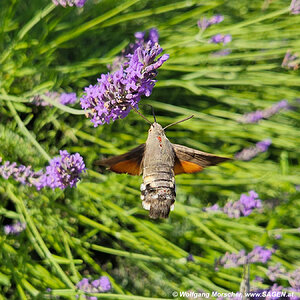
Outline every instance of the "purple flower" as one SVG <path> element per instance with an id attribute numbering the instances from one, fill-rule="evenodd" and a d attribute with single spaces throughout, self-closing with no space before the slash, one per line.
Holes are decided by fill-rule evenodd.
<path id="1" fill-rule="evenodd" d="M 260 142 L 256 143 L 256 147 L 260 149 L 260 152 L 266 152 L 271 144 L 271 140 L 269 139 L 265 139 L 267 140 L 264 140 Z"/>
<path id="2" fill-rule="evenodd" d="M 104 276 L 101 276 L 100 278 L 91 282 L 92 286 L 102 291 L 103 292 L 109 291 L 111 288 L 111 284 L 108 277 Z"/>
<path id="3" fill-rule="evenodd" d="M 288 279 L 291 286 L 296 289 L 300 289 L 300 268 L 297 268 L 296 270 L 288 274 L 289 279 Z"/>
<path id="4" fill-rule="evenodd" d="M 261 208 L 262 206 L 261 200 L 258 198 L 258 194 L 255 191 L 251 190 L 250 192 L 249 190 L 249 195 L 243 194 L 241 196 L 239 200 L 234 202 L 231 201 L 227 202 L 223 208 L 218 205 L 219 204 L 214 204 L 213 206 L 205 208 L 204 211 L 219 211 L 225 213 L 231 218 L 238 218 L 242 216 L 247 216 L 251 214 L 253 210 L 257 208 Z"/>
<path id="5" fill-rule="evenodd" d="M 290 6 L 290 10 L 291 14 L 299 14 L 300 12 L 300 1 L 298 0 L 292 0 Z"/>
<path id="6" fill-rule="evenodd" d="M 220 15 L 215 15 L 209 19 L 209 22 L 211 25 L 220 23 L 221 22 L 224 20 L 224 16 Z"/>
<path id="7" fill-rule="evenodd" d="M 88 0 L 52 0 L 52 2 L 56 5 L 60 5 L 64 7 L 69 6 L 74 6 L 74 5 L 78 7 L 83 7 L 85 3 Z"/>
<path id="8" fill-rule="evenodd" d="M 218 264 L 219 265 L 223 266 L 225 268 L 229 268 L 236 267 L 242 265 L 247 264 L 247 258 L 246 251 L 244 250 L 242 250 L 238 253 L 232 253 L 226 252 L 224 256 L 219 259 Z"/>
<path id="9" fill-rule="evenodd" d="M 38 180 L 41 176 L 43 174 L 42 171 L 34 172 L 31 168 L 31 166 L 27 166 L 27 167 L 23 165 L 17 166 L 16 162 L 10 163 L 9 161 L 5 161 L 4 164 L 0 165 L 0 176 L 1 176 L 5 179 L 7 179 L 11 177 L 15 180 L 25 185 L 31 186 L 36 184 Z M 0 156 L 0 163 L 2 162 L 2 158 Z"/>
<path id="10" fill-rule="evenodd" d="M 194 262 L 195 260 L 192 254 L 189 254 L 186 259 L 188 262 Z"/>
<path id="11" fill-rule="evenodd" d="M 239 201 L 238 201 L 241 205 L 241 212 L 244 216 L 248 216 L 252 211 L 253 209 L 262 207 L 261 201 L 258 197 L 258 195 L 255 191 L 251 190 L 250 192 L 249 190 L 249 196 L 245 195 L 247 194 L 242 194 Z"/>
<path id="12" fill-rule="evenodd" d="M 208 19 L 205 17 L 204 17 L 197 22 L 198 27 L 204 31 L 204 30 L 212 25 L 217 24 L 223 21 L 224 20 L 224 16 L 220 15 L 216 15 Z"/>
<path id="13" fill-rule="evenodd" d="M 222 209 L 222 207 L 221 209 L 217 203 L 212 206 L 204 208 L 204 211 L 208 212 L 211 211 L 221 211 Z"/>
<path id="14" fill-rule="evenodd" d="M 64 105 L 71 104 L 75 103 L 77 100 L 77 98 L 76 93 L 62 93 L 60 96 L 60 103 Z"/>
<path id="15" fill-rule="evenodd" d="M 88 293 L 102 293 L 111 290 L 111 285 L 109 280 L 108 277 L 104 276 L 101 276 L 100 278 L 90 282 L 88 278 L 84 278 L 79 282 L 78 282 L 76 286 L 81 290 Z M 97 300 L 97 297 L 91 296 L 86 296 L 86 299 L 93 300 Z"/>
<path id="16" fill-rule="evenodd" d="M 15 235 L 20 233 L 21 232 L 25 230 L 26 226 L 26 224 L 25 223 L 17 222 L 17 223 L 10 225 L 8 225 L 4 226 L 4 231 L 6 235 L 13 234 Z"/>
<path id="17" fill-rule="evenodd" d="M 11 163 L 8 161 L 4 162 L 4 164 L 0 165 L 0 175 L 5 179 L 11 177 L 15 180 L 22 183 L 22 184 L 30 186 L 34 185 L 38 190 L 45 187 L 50 187 L 53 189 L 58 187 L 63 189 L 69 186 L 71 187 L 75 187 L 80 178 L 80 174 L 84 171 L 86 171 L 85 165 L 82 158 L 79 153 L 71 155 L 65 150 L 60 152 L 61 157 L 55 157 L 50 161 L 50 165 L 46 167 L 46 172 L 41 171 L 35 172 L 31 169 L 31 165 L 26 167 L 22 165 L 18 166 L 15 162 Z M 2 158 L 0 156 L 0 163 L 2 162 Z"/>
<path id="18" fill-rule="evenodd" d="M 254 147 L 246 148 L 236 154 L 235 157 L 237 160 L 248 161 L 250 160 L 259 154 L 259 153 L 266 152 L 271 144 L 271 140 L 269 139 L 267 139 L 257 143 L 256 144 Z"/>
<path id="19" fill-rule="evenodd" d="M 259 282 L 263 283 L 264 279 L 262 277 L 256 276 L 255 277 L 253 280 L 253 281 L 258 282 Z"/>
<path id="20" fill-rule="evenodd" d="M 60 151 L 60 156 L 53 158 L 50 162 L 49 166 L 47 166 L 46 171 L 41 177 L 38 182 L 37 187 L 39 189 L 46 186 L 50 187 L 53 189 L 57 188 L 64 189 L 68 187 L 68 186 L 72 187 L 76 187 L 76 183 L 80 180 L 80 174 L 84 171 L 86 171 L 85 165 L 83 159 L 79 153 L 74 154 L 70 155 L 65 149 L 64 151 Z"/>
<path id="21" fill-rule="evenodd" d="M 277 265 L 269 266 L 266 275 L 268 276 L 271 281 L 275 281 L 281 276 L 286 274 L 286 271 L 283 266 L 279 263 L 275 264 Z"/>
<path id="22" fill-rule="evenodd" d="M 299 66 L 298 54 L 292 54 L 290 50 L 289 49 L 286 53 L 281 65 L 283 68 L 297 70 Z"/>
<path id="23" fill-rule="evenodd" d="M 204 31 L 204 30 L 210 26 L 212 25 L 209 23 L 209 19 L 208 19 L 205 17 L 201 18 L 197 23 L 198 27 Z"/>
<path id="24" fill-rule="evenodd" d="M 256 246 L 248 255 L 248 262 L 250 263 L 254 263 L 259 262 L 266 263 L 271 257 L 272 253 L 276 252 L 275 251 L 274 249 L 268 250 L 270 249 L 265 249 L 265 248 L 260 246 Z"/>
<path id="25" fill-rule="evenodd" d="M 249 113 L 245 114 L 241 119 L 240 121 L 243 123 L 255 123 L 264 118 L 265 119 L 269 118 L 277 113 L 282 109 L 288 109 L 289 107 L 288 101 L 284 100 L 282 100 L 280 101 L 268 108 L 264 110 L 259 110 Z"/>
<path id="26" fill-rule="evenodd" d="M 211 43 L 223 43 L 224 45 L 230 42 L 231 42 L 232 38 L 232 36 L 228 34 L 227 35 L 217 34 L 218 35 L 214 35 L 210 40 Z"/>
<path id="27" fill-rule="evenodd" d="M 143 42 L 144 35 L 141 33 L 135 34 L 139 41 L 131 48 L 134 52 L 126 54 L 126 60 L 120 64 L 119 69 L 110 74 L 102 74 L 96 85 L 91 85 L 85 88 L 85 93 L 81 100 L 81 107 L 87 111 L 87 117 L 90 117 L 95 127 L 102 124 L 117 120 L 119 118 L 125 118 L 133 107 L 138 108 L 138 103 L 143 95 L 149 97 L 156 82 L 157 69 L 170 57 L 166 54 L 158 58 L 156 57 L 162 52 L 162 48 L 154 41 L 158 40 L 158 36 L 157 31 L 153 29 L 149 35 L 149 39 L 147 43 Z"/>
<path id="28" fill-rule="evenodd" d="M 77 99 L 76 93 L 61 93 L 61 94 L 57 92 L 47 92 L 43 95 L 37 95 L 32 98 L 32 103 L 38 106 L 52 106 L 50 103 L 45 100 L 43 96 L 49 97 L 50 98 L 64 105 L 76 103 Z"/>
<path id="29" fill-rule="evenodd" d="M 226 252 L 225 255 L 218 260 L 217 264 L 222 266 L 225 268 L 231 268 L 250 263 L 255 263 L 260 262 L 265 263 L 270 259 L 272 254 L 275 250 L 273 249 L 269 250 L 265 248 L 260 246 L 256 246 L 250 253 L 246 254 L 245 250 L 242 250 L 238 253 L 230 253 Z"/>

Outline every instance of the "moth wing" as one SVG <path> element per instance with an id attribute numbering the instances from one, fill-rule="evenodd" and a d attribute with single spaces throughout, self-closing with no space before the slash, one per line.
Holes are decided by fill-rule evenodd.
<path id="1" fill-rule="evenodd" d="M 107 167 L 112 171 L 116 172 L 117 173 L 127 173 L 131 175 L 140 175 L 142 172 L 142 162 L 144 154 L 145 148 L 145 144 L 142 144 L 137 147 L 124 154 L 95 162 L 96 165 L 106 166 Z"/>
<path id="2" fill-rule="evenodd" d="M 216 165 L 220 163 L 231 159 L 229 158 L 223 157 L 193 149 L 185 146 L 176 144 L 172 144 L 173 148 L 175 152 L 175 158 L 174 173 L 175 175 L 185 173 L 194 173 L 202 171 L 206 167 Z"/>

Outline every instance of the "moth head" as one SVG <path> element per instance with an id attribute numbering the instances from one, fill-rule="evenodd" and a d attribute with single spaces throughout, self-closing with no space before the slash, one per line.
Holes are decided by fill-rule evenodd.
<path id="1" fill-rule="evenodd" d="M 152 123 L 148 132 L 150 135 L 150 133 L 153 134 L 157 134 L 161 135 L 164 134 L 164 130 L 161 125 L 156 122 L 153 123 L 153 125 Z"/>

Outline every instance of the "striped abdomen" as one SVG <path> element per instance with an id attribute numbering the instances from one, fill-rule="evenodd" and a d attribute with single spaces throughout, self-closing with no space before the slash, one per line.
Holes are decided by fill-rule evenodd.
<path id="1" fill-rule="evenodd" d="M 167 218 L 171 209 L 173 211 L 176 193 L 175 192 L 175 181 L 173 167 L 172 169 L 169 165 L 161 164 L 158 165 L 149 167 L 144 167 L 143 174 L 143 183 L 141 186 L 141 199 L 143 200 L 142 204 L 144 209 L 149 210 L 149 216 L 155 219 L 160 217 L 163 218 Z"/>

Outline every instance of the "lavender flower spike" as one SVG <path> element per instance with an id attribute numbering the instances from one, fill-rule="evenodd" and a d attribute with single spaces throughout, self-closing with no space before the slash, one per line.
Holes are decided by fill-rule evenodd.
<path id="1" fill-rule="evenodd" d="M 83 159 L 79 153 L 74 154 L 70 155 L 67 151 L 60 151 L 60 157 L 55 157 L 50 161 L 50 165 L 46 167 L 46 171 L 45 174 L 42 170 L 35 172 L 31 169 L 31 165 L 26 167 L 22 165 L 18 166 L 15 162 L 11 163 L 8 161 L 4 162 L 4 164 L 0 165 L 0 175 L 5 179 L 11 177 L 15 180 L 25 185 L 31 186 L 35 186 L 39 190 L 45 187 L 50 187 L 53 189 L 58 187 L 63 189 L 69 186 L 71 187 L 75 187 L 80 178 L 80 174 L 84 171 L 86 171 L 85 165 Z M 2 158 L 0 156 L 0 163 L 2 162 Z"/>
<path id="2" fill-rule="evenodd" d="M 217 34 L 218 35 L 214 35 L 210 40 L 211 43 L 223 43 L 224 45 L 230 42 L 231 42 L 232 38 L 232 36 L 228 34 L 227 35 Z"/>
<path id="3" fill-rule="evenodd" d="M 26 226 L 26 224 L 25 223 L 17 222 L 17 223 L 10 225 L 8 225 L 4 226 L 4 231 L 6 235 L 13 234 L 15 235 L 20 233 L 21 232 L 25 230 Z"/>
<path id="4" fill-rule="evenodd" d="M 37 188 L 40 189 L 46 186 L 50 187 L 53 189 L 57 188 L 64 189 L 69 186 L 72 187 L 76 187 L 76 183 L 80 180 L 80 174 L 86 170 L 84 162 L 82 158 L 79 153 L 74 154 L 70 155 L 65 149 L 64 151 L 60 151 L 60 156 L 54 158 L 50 161 L 50 165 L 46 168 L 46 172 L 42 175 L 37 184 Z"/>
<path id="5" fill-rule="evenodd" d="M 41 171 L 35 172 L 31 169 L 31 165 L 26 167 L 24 165 L 20 165 L 18 166 L 15 162 L 11 163 L 9 161 L 5 161 L 4 164 L 0 165 L 0 177 L 1 175 L 4 179 L 8 179 L 11 177 L 15 180 L 25 185 L 32 186 L 32 185 L 36 185 L 37 181 L 41 176 L 44 173 Z M 2 162 L 2 158 L 0 156 L 0 163 Z"/>
<path id="6" fill-rule="evenodd" d="M 213 206 L 205 208 L 204 211 L 209 212 L 215 211 L 216 212 L 221 212 L 225 213 L 231 218 L 237 218 L 250 215 L 254 209 L 263 207 L 261 201 L 258 197 L 258 195 L 255 191 L 251 190 L 250 192 L 249 190 L 249 195 L 243 194 L 241 196 L 239 200 L 235 202 L 230 201 L 225 204 L 224 208 L 220 207 L 219 206 L 218 204 L 214 204 Z"/>
<path id="7" fill-rule="evenodd" d="M 268 250 L 270 249 L 265 249 L 265 248 L 260 246 L 256 246 L 248 255 L 248 262 L 251 263 L 259 262 L 266 263 L 271 257 L 272 253 L 276 252 L 275 251 L 274 249 Z"/>
<path id="8" fill-rule="evenodd" d="M 76 93 L 61 93 L 61 94 L 57 92 L 47 92 L 43 95 L 37 95 L 32 98 L 32 103 L 38 106 L 52 106 L 50 103 L 43 99 L 45 98 L 44 96 L 48 97 L 64 105 L 76 103 L 77 99 Z"/>
<path id="9" fill-rule="evenodd" d="M 56 6 L 60 5 L 64 7 L 69 6 L 74 6 L 74 5 L 78 7 L 83 7 L 85 3 L 88 0 L 52 0 L 52 1 Z"/>
<path id="10" fill-rule="evenodd" d="M 235 267 L 249 263 L 255 263 L 260 262 L 265 263 L 270 259 L 272 254 L 275 250 L 273 249 L 269 250 L 263 247 L 259 246 L 256 246 L 250 253 L 246 254 L 245 250 L 242 250 L 238 253 L 231 253 L 226 252 L 225 255 L 218 260 L 218 264 L 224 267 L 225 268 L 230 268 Z"/>
<path id="11" fill-rule="evenodd" d="M 289 49 L 286 53 L 281 65 L 283 68 L 297 70 L 299 67 L 299 58 L 297 54 L 292 54 L 290 50 Z"/>
<path id="12" fill-rule="evenodd" d="M 90 117 L 95 127 L 117 120 L 119 118 L 125 118 L 133 107 L 138 108 L 138 104 L 142 96 L 150 96 L 156 81 L 157 70 L 170 56 L 166 54 L 158 58 L 163 49 L 154 41 L 158 40 L 158 36 L 157 31 L 152 30 L 149 35 L 149 39 L 147 43 L 142 42 L 144 37 L 142 33 L 137 33 L 136 36 L 138 39 L 136 46 L 132 46 L 132 53 L 127 54 L 127 59 L 120 63 L 119 69 L 111 74 L 102 74 L 96 85 L 91 85 L 85 88 L 85 93 L 81 100 L 81 107 L 87 111 L 87 117 Z"/>
<path id="13" fill-rule="evenodd" d="M 241 119 L 240 121 L 243 123 L 255 123 L 264 118 L 265 119 L 269 118 L 277 113 L 282 109 L 286 109 L 289 108 L 289 105 L 287 100 L 281 100 L 270 107 L 266 109 L 262 110 L 258 110 L 244 115 Z"/>
<path id="14" fill-rule="evenodd" d="M 298 0 L 292 0 L 290 6 L 290 10 L 291 14 L 299 14 L 300 12 L 300 1 Z"/>
<path id="15" fill-rule="evenodd" d="M 260 142 L 256 143 L 256 145 L 252 147 L 243 149 L 242 151 L 237 153 L 235 156 L 235 157 L 237 160 L 248 161 L 250 160 L 259 154 L 259 153 L 266 152 L 271 144 L 271 140 L 269 139 L 267 139 Z"/>
<path id="16" fill-rule="evenodd" d="M 271 281 L 275 281 L 283 275 L 287 274 L 286 273 L 286 271 L 284 267 L 279 263 L 275 264 L 277 265 L 269 266 L 266 274 L 269 278 Z"/>
<path id="17" fill-rule="evenodd" d="M 253 210 L 257 208 L 261 208 L 262 206 L 261 200 L 258 198 L 258 194 L 252 190 L 250 191 L 249 192 L 249 196 L 245 194 L 242 194 L 239 200 L 235 202 L 229 202 L 224 206 L 223 211 L 225 213 L 231 218 L 238 218 L 242 216 L 246 216 L 250 215 Z"/>

